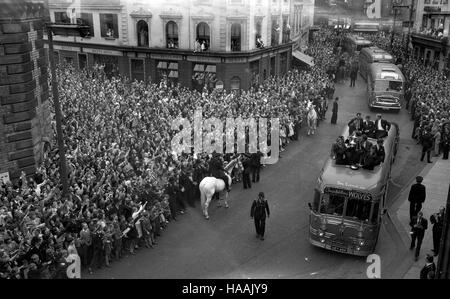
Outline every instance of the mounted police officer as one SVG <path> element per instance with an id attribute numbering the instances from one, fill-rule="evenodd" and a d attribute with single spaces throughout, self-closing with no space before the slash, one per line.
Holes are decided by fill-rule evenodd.
<path id="1" fill-rule="evenodd" d="M 227 174 L 226 173 L 223 164 L 223 160 L 220 154 L 216 153 L 216 151 L 214 151 L 211 158 L 209 162 L 209 171 L 211 175 L 217 179 L 221 179 L 224 181 L 227 192 L 230 192 L 230 188 Z"/>

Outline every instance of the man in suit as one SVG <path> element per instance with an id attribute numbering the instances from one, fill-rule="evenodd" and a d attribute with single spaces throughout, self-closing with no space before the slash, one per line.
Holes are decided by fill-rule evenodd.
<path id="1" fill-rule="evenodd" d="M 259 192 L 258 199 L 253 201 L 253 203 L 251 207 L 251 211 L 250 215 L 254 220 L 256 232 L 256 236 L 262 240 L 264 240 L 265 226 L 265 219 L 270 216 L 270 212 L 269 207 L 267 201 L 263 192 Z"/>
<path id="2" fill-rule="evenodd" d="M 444 222 L 444 216 L 445 208 L 443 207 L 439 209 L 439 213 L 435 213 L 430 217 L 430 221 L 433 225 L 432 230 L 433 244 L 433 248 L 434 256 L 437 256 L 439 253 L 440 241 L 442 233 Z"/>
<path id="3" fill-rule="evenodd" d="M 375 137 L 376 139 L 383 138 L 387 136 L 390 129 L 391 125 L 390 123 L 383 119 L 381 114 L 379 114 L 377 115 L 377 119 L 375 122 Z"/>
<path id="4" fill-rule="evenodd" d="M 259 151 L 258 152 L 251 155 L 252 165 L 252 182 L 254 183 L 259 182 L 260 178 L 261 161 L 261 157 L 264 155 Z"/>
<path id="5" fill-rule="evenodd" d="M 361 116 L 361 113 L 357 113 L 356 118 L 354 118 L 348 123 L 349 129 L 349 134 L 352 135 L 354 131 L 361 132 L 363 128 L 363 120 Z"/>
<path id="6" fill-rule="evenodd" d="M 363 134 L 367 135 L 367 136 L 372 138 L 374 135 L 375 129 L 375 125 L 373 121 L 372 122 L 369 115 L 367 115 L 366 118 L 363 123 Z"/>
<path id="7" fill-rule="evenodd" d="M 245 156 L 244 155 L 242 164 L 243 166 L 243 171 L 242 175 L 243 185 L 244 189 L 251 188 L 251 185 L 250 174 L 252 171 L 252 165 L 251 160 L 249 157 Z"/>
<path id="8" fill-rule="evenodd" d="M 357 66 L 353 66 L 350 73 L 350 77 L 351 81 L 350 83 L 350 87 L 355 87 L 356 80 L 357 78 L 358 68 Z"/>
<path id="9" fill-rule="evenodd" d="M 336 124 L 337 122 L 338 105 L 338 101 L 339 99 L 340 98 L 336 97 L 334 102 L 333 103 L 332 111 L 331 124 Z"/>
<path id="10" fill-rule="evenodd" d="M 427 157 L 427 161 L 428 163 L 432 163 L 431 158 L 430 160 L 431 151 L 433 147 L 433 136 L 430 131 L 427 127 L 422 135 L 421 141 L 422 145 L 422 148 L 421 163 L 424 159 L 426 153 Z"/>
<path id="11" fill-rule="evenodd" d="M 422 185 L 423 177 L 417 175 L 416 180 L 416 184 L 412 185 L 409 193 L 408 200 L 410 203 L 410 220 L 412 220 L 418 213 L 422 208 L 422 205 L 426 198 L 426 189 L 424 185 Z"/>
<path id="12" fill-rule="evenodd" d="M 425 265 L 420 272 L 420 279 L 434 279 L 434 277 L 436 273 L 436 267 L 433 260 L 433 256 L 429 255 L 427 255 L 426 259 L 426 263 Z"/>
<path id="13" fill-rule="evenodd" d="M 385 142 L 381 138 L 377 140 L 377 144 L 375 146 L 375 150 L 378 157 L 380 161 L 380 163 L 383 163 L 385 159 L 385 149 L 383 143 Z"/>
<path id="14" fill-rule="evenodd" d="M 416 247 L 415 256 L 415 261 L 417 261 L 420 254 L 420 250 L 426 229 L 428 228 L 428 221 L 423 217 L 423 213 L 421 211 L 416 214 L 418 215 L 413 217 L 410 223 L 411 229 L 411 239 L 412 237 L 411 243 L 410 250 L 412 250 Z M 416 245 L 416 241 L 417 239 L 417 243 Z"/>

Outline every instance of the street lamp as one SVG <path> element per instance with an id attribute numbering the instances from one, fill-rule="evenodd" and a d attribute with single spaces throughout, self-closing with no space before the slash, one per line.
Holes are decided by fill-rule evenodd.
<path id="1" fill-rule="evenodd" d="M 86 37 L 90 31 L 90 26 L 86 25 L 70 24 L 61 24 L 47 23 L 46 26 L 49 45 L 49 57 L 52 80 L 51 78 L 53 100 L 55 109 L 58 148 L 60 163 L 60 178 L 63 189 L 62 196 L 65 197 L 68 192 L 68 183 L 66 159 L 65 154 L 64 139 L 62 129 L 62 116 L 58 90 L 58 83 L 56 79 L 56 69 L 54 57 L 53 35 L 79 36 Z"/>

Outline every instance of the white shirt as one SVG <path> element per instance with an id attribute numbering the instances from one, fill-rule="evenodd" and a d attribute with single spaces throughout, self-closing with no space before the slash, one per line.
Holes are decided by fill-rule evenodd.
<path id="1" fill-rule="evenodd" d="M 383 131 L 384 130 L 382 126 L 382 122 L 380 119 L 378 122 L 378 130 Z"/>

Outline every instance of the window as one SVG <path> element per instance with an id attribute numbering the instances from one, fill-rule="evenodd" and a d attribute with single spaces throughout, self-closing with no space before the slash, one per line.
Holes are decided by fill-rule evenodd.
<path id="1" fill-rule="evenodd" d="M 271 46 L 275 46 L 279 44 L 279 32 L 280 30 L 278 22 L 276 20 L 272 20 L 272 27 L 271 42 Z"/>
<path id="2" fill-rule="evenodd" d="M 313 211 L 316 212 L 318 211 L 319 207 L 321 194 L 319 190 L 315 189 L 314 194 L 314 199 L 312 207 Z"/>
<path id="3" fill-rule="evenodd" d="M 166 25 L 166 47 L 170 49 L 178 49 L 179 46 L 178 41 L 178 25 L 173 21 L 169 21 Z"/>
<path id="4" fill-rule="evenodd" d="M 378 223 L 379 206 L 379 202 L 376 202 L 374 205 L 371 218 L 371 223 L 375 224 Z"/>
<path id="5" fill-rule="evenodd" d="M 86 25 L 90 26 L 89 37 L 93 37 L 94 36 L 94 32 L 93 17 L 92 13 L 80 13 L 79 16 L 76 21 L 77 21 L 77 24 L 82 25 Z"/>
<path id="6" fill-rule="evenodd" d="M 71 21 L 66 12 L 56 12 L 54 13 L 55 17 L 55 23 L 71 23 Z"/>
<path id="7" fill-rule="evenodd" d="M 147 22 L 143 20 L 141 20 L 137 22 L 138 46 L 143 47 L 148 47 L 149 45 L 149 38 L 148 33 L 149 35 L 149 30 Z"/>
<path id="8" fill-rule="evenodd" d="M 332 194 L 325 193 L 322 198 L 322 199 L 320 207 L 320 213 L 321 213 L 338 216 L 342 216 L 344 208 L 344 206 L 346 198 L 345 196 Z"/>
<path id="9" fill-rule="evenodd" d="M 206 87 L 211 90 L 215 88 L 215 85 L 218 79 L 217 80 L 216 71 L 216 65 L 195 64 L 194 66 L 192 80 L 193 86 L 196 90 L 201 91 L 202 91 L 204 87 Z"/>
<path id="10" fill-rule="evenodd" d="M 131 80 L 144 81 L 145 81 L 144 61 L 145 60 L 139 59 L 131 59 L 130 63 L 131 71 Z"/>
<path id="11" fill-rule="evenodd" d="M 165 81 L 169 84 L 176 85 L 178 82 L 178 62 L 172 61 L 157 61 L 157 82 Z"/>
<path id="12" fill-rule="evenodd" d="M 118 26 L 118 18 L 116 14 L 100 14 L 101 35 L 102 37 L 114 39 L 119 37 Z"/>
<path id="13" fill-rule="evenodd" d="M 237 23 L 233 23 L 231 27 L 231 51 L 241 51 L 241 25 Z"/>
<path id="14" fill-rule="evenodd" d="M 100 66 L 108 77 L 116 76 L 119 74 L 118 63 L 119 65 L 119 60 L 117 56 L 102 55 L 98 54 L 94 54 L 93 58 L 94 60 L 94 65 L 96 65 Z"/>
<path id="15" fill-rule="evenodd" d="M 230 89 L 233 90 L 238 90 L 240 89 L 240 85 L 241 81 L 239 77 L 233 77 L 230 82 Z"/>
<path id="16" fill-rule="evenodd" d="M 284 17 L 283 20 L 283 28 L 282 39 L 282 43 L 286 43 L 289 42 L 290 36 L 290 24 L 289 26 L 287 17 Z"/>
<path id="17" fill-rule="evenodd" d="M 87 56 L 88 55 L 84 54 L 79 53 L 78 56 L 79 69 L 83 69 L 86 68 L 87 64 Z"/>
<path id="18" fill-rule="evenodd" d="M 280 74 L 283 75 L 286 73 L 287 73 L 287 52 L 283 53 L 281 53 L 280 58 Z"/>
<path id="19" fill-rule="evenodd" d="M 349 197 L 347 201 L 347 205 L 345 215 L 347 217 L 360 220 L 363 221 L 368 221 L 369 219 L 371 207 L 371 201 L 364 200 L 351 198 Z"/>
<path id="20" fill-rule="evenodd" d="M 197 25 L 197 29 L 196 31 L 197 35 L 196 44 L 196 50 L 199 51 L 205 51 L 209 49 L 210 45 L 210 30 L 209 25 L 204 22 L 202 22 Z"/>
<path id="21" fill-rule="evenodd" d="M 271 76 L 275 76 L 276 72 L 275 67 L 276 69 L 276 58 L 274 57 L 271 58 L 270 69 L 270 74 Z"/>
<path id="22" fill-rule="evenodd" d="M 262 40 L 262 25 L 261 21 L 257 21 L 255 27 L 255 44 L 257 48 L 264 48 L 264 44 Z"/>
<path id="23" fill-rule="evenodd" d="M 258 60 L 256 61 L 252 61 L 250 64 L 250 68 L 252 76 L 252 86 L 256 89 L 259 84 L 260 80 L 260 76 L 259 65 L 260 61 Z"/>
<path id="24" fill-rule="evenodd" d="M 402 91 L 402 89 L 403 83 L 398 81 L 389 81 L 389 85 L 388 89 L 391 90 L 397 91 L 398 92 Z"/>
<path id="25" fill-rule="evenodd" d="M 74 61 L 73 57 L 69 57 L 68 56 L 64 57 L 64 64 L 73 65 L 73 61 Z"/>

